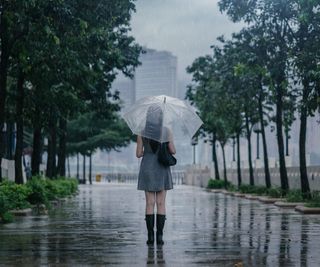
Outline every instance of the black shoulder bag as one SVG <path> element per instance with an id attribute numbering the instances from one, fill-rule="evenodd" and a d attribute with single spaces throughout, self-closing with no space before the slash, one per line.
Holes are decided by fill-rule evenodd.
<path id="1" fill-rule="evenodd" d="M 169 150 L 168 146 L 169 142 L 164 142 L 166 143 L 160 143 L 158 153 L 158 160 L 162 165 L 167 166 L 171 166 L 176 165 L 177 161 L 175 157 L 169 152 Z"/>

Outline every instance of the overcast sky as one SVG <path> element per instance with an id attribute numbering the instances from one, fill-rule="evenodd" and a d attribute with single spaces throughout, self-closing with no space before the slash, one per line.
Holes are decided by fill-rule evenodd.
<path id="1" fill-rule="evenodd" d="M 221 35 L 230 36 L 232 32 L 240 31 L 241 25 L 232 23 L 225 14 L 221 14 L 217 4 L 219 0 L 136 0 L 136 12 L 132 17 L 132 34 L 140 45 L 159 50 L 166 50 L 171 52 L 178 57 L 178 80 L 190 80 L 185 71 L 187 66 L 191 64 L 196 57 L 211 53 L 210 45 L 217 43 L 216 38 Z"/>

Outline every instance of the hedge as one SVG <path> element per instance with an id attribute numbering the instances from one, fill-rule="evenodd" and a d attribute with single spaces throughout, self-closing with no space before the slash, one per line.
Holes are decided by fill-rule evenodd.
<path id="1" fill-rule="evenodd" d="M 0 217 L 4 223 L 12 220 L 12 215 L 10 214 L 10 210 L 17 210 L 22 209 L 29 208 L 33 205 L 38 205 L 43 204 L 47 207 L 51 206 L 50 205 L 50 201 L 55 200 L 69 196 L 76 193 L 78 189 L 78 183 L 77 179 L 71 178 L 60 177 L 56 179 L 51 179 L 39 177 L 34 177 L 26 183 L 21 185 L 10 181 L 5 181 L 0 184 Z"/>

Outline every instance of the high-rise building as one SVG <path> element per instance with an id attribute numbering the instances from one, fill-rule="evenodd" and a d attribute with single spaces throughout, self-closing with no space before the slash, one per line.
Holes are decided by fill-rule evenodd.
<path id="1" fill-rule="evenodd" d="M 112 85 L 112 90 L 115 91 L 119 91 L 119 96 L 121 100 L 123 110 L 131 106 L 135 101 L 135 91 L 134 80 L 126 77 L 122 74 L 120 73 L 115 80 Z"/>
<path id="2" fill-rule="evenodd" d="M 166 95 L 176 97 L 177 95 L 177 57 L 166 51 L 158 51 L 151 49 L 145 49 L 145 53 L 142 54 L 139 59 L 142 64 L 136 69 L 134 77 L 135 85 L 135 99 L 137 100 L 143 97 L 148 96 L 165 94 Z"/>

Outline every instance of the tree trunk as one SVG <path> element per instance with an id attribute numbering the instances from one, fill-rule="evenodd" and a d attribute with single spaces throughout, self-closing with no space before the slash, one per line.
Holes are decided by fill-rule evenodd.
<path id="1" fill-rule="evenodd" d="M 215 178 L 216 180 L 220 180 L 219 170 L 217 157 L 216 150 L 216 140 L 217 142 L 215 134 L 213 134 L 212 145 L 212 157 L 214 164 L 215 174 Z"/>
<path id="2" fill-rule="evenodd" d="M 268 155 L 266 137 L 264 123 L 263 115 L 262 96 L 262 88 L 260 89 L 259 100 L 259 118 L 261 127 L 261 131 L 263 147 L 264 162 L 265 178 L 265 183 L 267 188 L 270 188 L 271 186 L 271 181 L 269 168 Z"/>
<path id="3" fill-rule="evenodd" d="M 16 146 L 14 160 L 15 158 L 15 182 L 18 184 L 23 184 L 23 176 L 22 163 L 23 141 L 23 116 L 24 94 L 24 75 L 21 69 L 19 72 L 17 87 L 16 109 L 16 121 L 17 125 L 16 140 Z"/>
<path id="4" fill-rule="evenodd" d="M 0 57 L 0 133 L 2 133 L 3 125 L 4 127 L 5 117 L 5 108 L 7 92 L 7 75 L 9 63 L 9 42 L 8 23 L 6 18 L 3 13 L 4 11 L 0 12 L 2 13 L 0 17 L 1 21 L 0 22 L 1 27 L 0 28 L 0 45 L 1 43 L 0 52 L 1 50 Z M 0 138 L 0 182 L 2 181 L 2 177 L 1 164 L 2 159 L 4 150 L 4 145 L 3 138 Z"/>
<path id="5" fill-rule="evenodd" d="M 301 185 L 301 190 L 305 198 L 310 198 L 310 190 L 307 171 L 306 160 L 306 142 L 307 120 L 307 99 L 309 94 L 308 91 L 308 85 L 304 83 L 303 94 L 301 112 L 300 120 L 300 124 L 299 145 L 299 154 Z"/>
<path id="6" fill-rule="evenodd" d="M 41 174 L 40 173 L 41 153 L 41 131 L 40 120 L 36 118 L 34 122 L 33 129 L 34 129 L 33 134 L 33 145 L 32 158 L 31 162 L 32 174 L 33 176 Z M 40 111 L 37 108 L 35 111 L 35 114 L 39 114 Z"/>
<path id="7" fill-rule="evenodd" d="M 61 117 L 59 120 L 59 136 L 60 134 L 59 143 L 58 162 L 58 171 L 60 176 L 66 176 L 66 168 L 65 164 L 66 160 L 66 139 L 67 123 L 66 119 Z"/>
<path id="8" fill-rule="evenodd" d="M 251 132 L 249 124 L 249 119 L 247 114 L 245 115 L 246 125 L 246 133 L 248 144 L 248 159 L 249 167 L 250 181 L 250 185 L 254 186 L 254 177 L 253 173 L 252 158 L 251 140 Z"/>
<path id="9" fill-rule="evenodd" d="M 79 174 L 79 153 L 77 153 L 77 170 L 76 177 L 79 182 L 80 177 Z"/>
<path id="10" fill-rule="evenodd" d="M 56 145 L 57 141 L 56 134 L 56 119 L 54 115 L 51 115 L 49 119 L 49 129 L 48 144 L 48 148 L 47 169 L 46 176 L 50 178 L 52 178 L 56 176 Z"/>
<path id="11" fill-rule="evenodd" d="M 282 117 L 283 109 L 282 90 L 281 85 L 277 85 L 276 106 L 276 119 L 277 137 L 278 147 L 279 157 L 280 169 L 281 189 L 285 192 L 287 192 L 289 188 L 287 172 L 286 167 L 284 149 L 283 132 L 283 128 Z"/>
<path id="12" fill-rule="evenodd" d="M 70 164 L 69 157 L 68 155 L 67 160 L 68 174 L 69 179 L 71 177 L 70 168 Z"/>
<path id="13" fill-rule="evenodd" d="M 92 154 L 90 151 L 89 160 L 89 180 L 91 186 L 92 184 Z"/>
<path id="14" fill-rule="evenodd" d="M 14 155 L 13 157 L 14 152 L 15 140 L 14 141 L 15 136 L 14 132 L 15 130 L 15 126 L 13 122 L 7 122 L 7 137 L 6 135 L 7 140 L 6 145 L 7 143 L 6 155 L 7 159 L 12 160 L 14 159 Z"/>
<path id="15" fill-rule="evenodd" d="M 83 184 L 86 184 L 86 156 L 87 155 L 83 154 Z"/>
<path id="16" fill-rule="evenodd" d="M 236 137 L 237 139 L 237 165 L 238 181 L 238 187 L 240 187 L 242 183 L 241 170 L 241 166 L 240 149 L 240 133 L 238 133 Z"/>
<path id="17" fill-rule="evenodd" d="M 221 147 L 222 151 L 223 159 L 224 175 L 224 184 L 226 190 L 227 187 L 227 171 L 226 166 L 225 151 L 225 143 L 222 143 L 220 142 Z"/>

